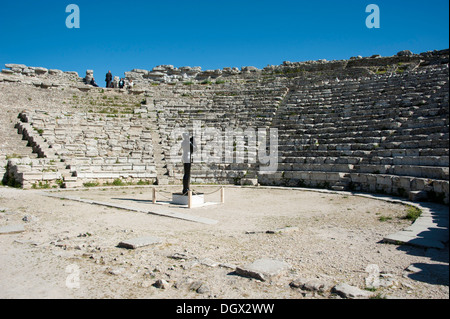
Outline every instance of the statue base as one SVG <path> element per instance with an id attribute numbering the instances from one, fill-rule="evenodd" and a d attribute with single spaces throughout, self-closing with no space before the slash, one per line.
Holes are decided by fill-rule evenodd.
<path id="1" fill-rule="evenodd" d="M 172 202 L 173 204 L 184 205 L 188 205 L 188 194 L 184 195 L 181 193 L 173 193 L 172 196 Z M 192 196 L 192 200 L 191 205 L 194 206 L 200 206 L 204 204 L 204 194 L 193 194 Z"/>

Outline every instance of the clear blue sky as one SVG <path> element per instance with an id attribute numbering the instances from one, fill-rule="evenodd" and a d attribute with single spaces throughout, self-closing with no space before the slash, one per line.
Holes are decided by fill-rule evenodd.
<path id="1" fill-rule="evenodd" d="M 176 67 L 187 66 L 201 66 L 203 70 L 230 67 L 278 65 L 286 60 L 293 61 L 346 59 L 356 55 L 369 56 L 375 54 L 389 56 L 407 48 L 415 53 L 449 48 L 449 2 L 445 0 L 410 1 L 400 0 L 322 0 L 312 1 L 290 0 L 158 0 L 106 0 L 22 0 L 4 1 L 0 7 L 0 68 L 6 63 L 18 63 L 77 72 L 84 77 L 86 69 L 93 69 L 98 84 L 104 84 L 104 74 L 110 69 L 114 75 L 123 76 L 124 72 L 136 68 L 151 70 L 156 65 L 171 64 Z M 374 3 L 380 7 L 381 29 L 368 29 L 365 24 L 367 5 Z M 69 13 L 65 12 L 66 6 L 73 3 L 80 7 L 80 29 L 67 29 L 65 22 Z"/>

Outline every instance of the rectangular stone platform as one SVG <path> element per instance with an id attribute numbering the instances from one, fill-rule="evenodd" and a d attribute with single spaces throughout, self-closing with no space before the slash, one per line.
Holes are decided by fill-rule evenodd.
<path id="1" fill-rule="evenodd" d="M 189 196 L 188 195 L 184 195 L 180 193 L 175 193 L 173 194 L 172 195 L 172 202 L 173 204 L 184 205 L 188 205 L 188 200 Z M 192 195 L 192 200 L 191 205 L 194 206 L 200 206 L 204 204 L 204 195 L 202 194 L 195 194 L 197 195 Z"/>

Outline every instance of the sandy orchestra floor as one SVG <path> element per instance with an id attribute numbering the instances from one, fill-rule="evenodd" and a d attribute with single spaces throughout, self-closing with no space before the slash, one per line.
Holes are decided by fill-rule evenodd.
<path id="1" fill-rule="evenodd" d="M 267 298 L 271 299 L 322 298 L 337 298 L 328 291 L 322 293 L 306 292 L 288 285 L 298 278 L 316 279 L 332 286 L 342 282 L 364 289 L 367 275 L 366 266 L 375 264 L 391 281 L 392 285 L 372 291 L 377 297 L 449 299 L 448 280 L 448 246 L 443 250 L 417 248 L 382 243 L 383 237 L 406 227 L 412 223 L 404 219 L 406 206 L 351 195 L 295 190 L 255 188 L 226 188 L 226 203 L 191 209 L 151 203 L 151 187 L 92 188 L 59 192 L 64 195 L 114 203 L 151 211 L 172 211 L 216 220 L 217 224 L 212 225 L 43 196 L 43 190 L 21 190 L 0 187 L 0 226 L 23 224 L 26 232 L 0 235 L 0 298 L 225 298 Z M 248 264 L 260 258 L 269 258 L 285 261 L 291 268 L 272 281 L 261 281 L 237 275 L 233 267 Z M 161 243 L 132 250 L 116 247 L 122 240 L 152 235 L 161 239 Z M 172 192 L 179 191 L 176 187 L 159 188 L 162 201 Z M 416 273 L 405 270 L 410 266 L 426 266 L 427 271 Z M 265 231 L 294 227 L 294 231 L 270 234 Z M 207 201 L 220 202 L 220 193 L 206 196 Z M 167 282 L 165 289 L 154 287 L 158 279 Z M 200 187 L 206 193 L 216 190 L 218 186 Z M 203 285 L 203 290 L 192 289 L 196 285 Z M 184 256 L 180 260 L 173 256 Z"/>

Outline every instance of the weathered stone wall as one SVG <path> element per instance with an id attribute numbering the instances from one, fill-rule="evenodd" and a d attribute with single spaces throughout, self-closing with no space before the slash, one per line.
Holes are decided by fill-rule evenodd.
<path id="1" fill-rule="evenodd" d="M 79 77 L 77 72 L 73 71 L 63 71 L 56 69 L 49 69 L 41 67 L 33 67 L 22 64 L 6 64 L 4 69 L 2 69 L 1 74 L 3 75 L 0 79 L 6 82 L 19 82 L 32 84 L 38 87 L 46 88 L 78 83 L 82 83 L 83 79 Z"/>
<path id="2" fill-rule="evenodd" d="M 295 62 L 285 61 L 280 65 L 269 65 L 262 69 L 251 66 L 247 66 L 239 68 L 235 67 L 226 67 L 222 69 L 210 70 L 202 70 L 201 67 L 191 67 L 187 66 L 178 68 L 171 65 L 160 65 L 155 67 L 151 70 L 139 69 L 134 69 L 125 73 L 125 77 L 141 85 L 164 83 L 174 84 L 179 83 L 201 83 L 230 81 L 242 79 L 256 78 L 272 76 L 295 77 L 303 76 L 310 79 L 314 78 L 320 79 L 325 76 L 329 77 L 334 76 L 341 78 L 352 78 L 377 74 L 401 73 L 413 70 L 420 66 L 440 64 L 448 63 L 448 50 L 436 51 L 431 51 L 419 54 L 414 54 L 407 50 L 401 51 L 396 55 L 389 57 L 382 57 L 379 55 L 374 55 L 370 57 L 363 57 L 359 56 L 350 58 L 350 60 L 338 60 L 328 61 L 323 59 L 317 61 Z"/>

